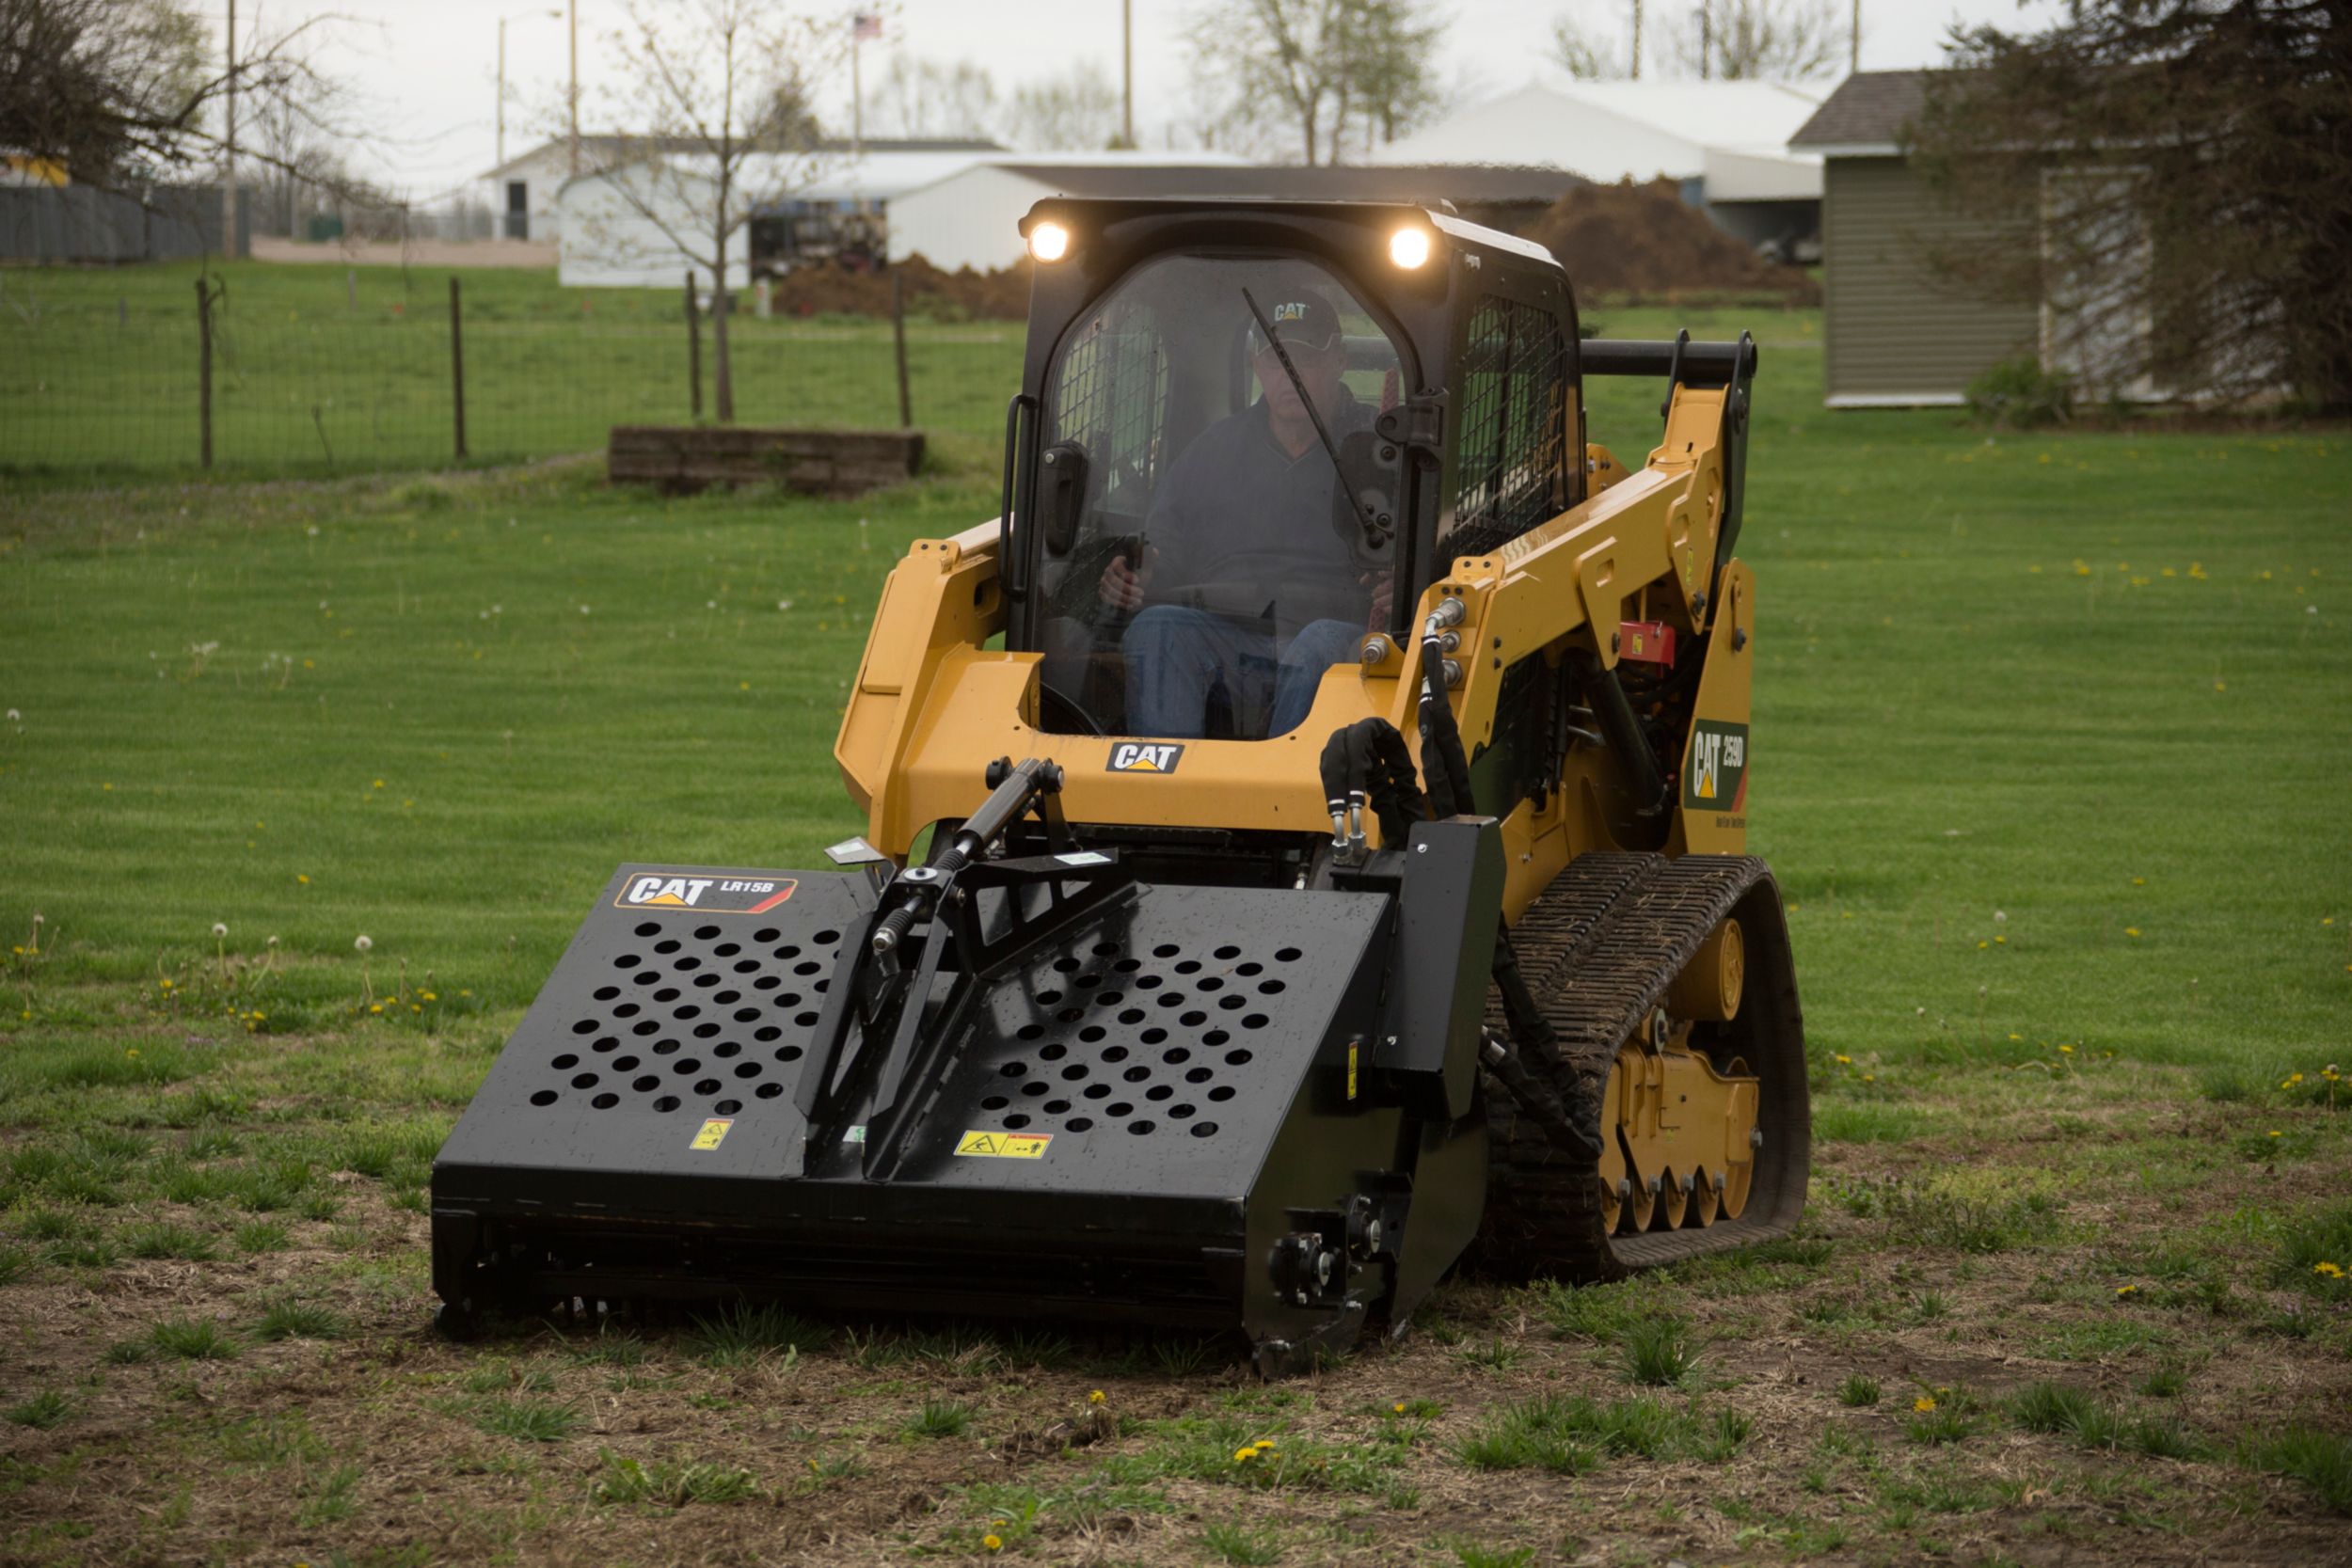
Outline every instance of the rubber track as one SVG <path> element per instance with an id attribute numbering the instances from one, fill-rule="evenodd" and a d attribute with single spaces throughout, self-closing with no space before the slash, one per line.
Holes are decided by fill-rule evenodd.
<path id="1" fill-rule="evenodd" d="M 1557 1038 L 1556 1057 L 1518 1041 L 1522 1064 L 1588 1127 L 1595 1126 L 1608 1072 L 1621 1044 L 1642 1022 L 1719 922 L 1737 911 L 1750 949 L 1746 1001 L 1722 1045 L 1747 1056 L 1761 1080 L 1759 1123 L 1766 1136 L 1741 1219 L 1702 1227 L 1613 1237 L 1606 1229 L 1594 1164 L 1569 1158 L 1497 1083 L 1486 1084 L 1486 1102 L 1490 1137 L 1489 1193 L 1476 1255 L 1483 1265 L 1511 1274 L 1595 1282 L 1784 1234 L 1800 1213 L 1809 1167 L 1809 1126 L 1802 1033 L 1779 896 L 1765 863 L 1753 857 L 1597 853 L 1579 858 L 1525 912 L 1510 936 L 1528 984 Z M 1499 998 L 1489 992 L 1487 1022 L 1507 1031 Z"/>

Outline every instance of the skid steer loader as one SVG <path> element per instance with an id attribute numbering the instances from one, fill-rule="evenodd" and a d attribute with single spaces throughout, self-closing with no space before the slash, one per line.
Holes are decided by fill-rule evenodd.
<path id="1" fill-rule="evenodd" d="M 1756 584 L 1738 555 L 1754 343 L 1581 341 L 1568 278 L 1543 248 L 1421 206 L 1051 199 L 1023 221 L 1036 268 L 1023 381 L 1008 410 L 1001 515 L 952 538 L 917 541 L 889 575 L 838 733 L 836 760 L 866 826 L 819 870 L 631 863 L 615 874 L 439 1155 L 433 1177 L 433 1279 L 453 1333 L 484 1313 L 758 1295 L 818 1310 L 1047 1314 L 1243 1333 L 1269 1375 L 1407 1317 L 1456 1263 L 1590 1281 L 1783 1234 L 1800 1214 L 1810 1153 L 1802 1025 L 1780 895 L 1745 843 Z M 1662 436 L 1637 469 L 1587 439 L 1583 388 L 1597 377 L 1644 377 L 1662 393 Z"/>

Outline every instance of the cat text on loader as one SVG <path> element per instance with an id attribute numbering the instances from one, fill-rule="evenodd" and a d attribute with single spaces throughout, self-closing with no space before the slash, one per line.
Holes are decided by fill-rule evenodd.
<path id="1" fill-rule="evenodd" d="M 1246 1334 L 1268 1373 L 1295 1368 L 1375 1323 L 1394 1330 L 1456 1262 L 1590 1281 L 1784 1233 L 1800 1213 L 1810 1149 L 1802 1027 L 1781 902 L 1767 868 L 1745 855 L 1756 582 L 1737 555 L 1753 343 L 1581 341 L 1568 278 L 1544 249 L 1432 209 L 1388 205 L 1052 200 L 1024 220 L 1036 268 L 1024 379 L 1008 413 L 1002 515 L 953 537 L 917 541 L 888 578 L 835 747 L 865 829 L 822 871 L 633 863 L 617 872 L 441 1153 L 433 1178 L 435 1284 L 453 1331 L 482 1312 L 757 1295 L 817 1310 L 1052 1314 Z M 1609 377 L 1626 406 L 1662 396 L 1662 436 L 1634 468 L 1588 437 L 1585 391 Z M 1638 445 L 1659 429 L 1644 412 L 1605 436 Z"/>

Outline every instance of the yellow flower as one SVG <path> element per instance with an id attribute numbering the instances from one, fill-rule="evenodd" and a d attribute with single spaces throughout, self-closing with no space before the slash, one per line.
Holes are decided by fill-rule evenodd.
<path id="1" fill-rule="evenodd" d="M 421 997 L 427 1002 L 437 1001 L 437 994 L 429 990 L 420 992 Z"/>
<path id="2" fill-rule="evenodd" d="M 1245 1463 L 1253 1459 L 1257 1456 L 1258 1450 L 1255 1447 L 1246 1446 L 1234 1451 L 1233 1458 L 1235 1463 Z"/>
<path id="3" fill-rule="evenodd" d="M 370 1007 L 371 1014 L 379 1015 L 383 1012 L 383 1006 L 380 1004 L 373 1004 Z"/>
<path id="4" fill-rule="evenodd" d="M 2132 879 L 2132 885 L 2137 886 L 2142 886 L 2146 885 L 2146 879 L 2143 877 L 2136 877 Z"/>
<path id="5" fill-rule="evenodd" d="M 1089 1392 L 1088 1399 L 1089 1404 L 1098 1406 L 1106 1402 L 1106 1396 L 1103 1390 L 1097 1389 Z"/>
<path id="6" fill-rule="evenodd" d="M 160 981 L 161 989 L 167 991 L 173 989 L 174 982 L 168 978 L 165 978 Z"/>
<path id="7" fill-rule="evenodd" d="M 2009 1040 L 2014 1042 L 2022 1042 L 2023 1037 L 2021 1035 L 2011 1032 L 2008 1037 Z"/>
<path id="8" fill-rule="evenodd" d="M 139 1056 L 140 1053 L 136 1048 L 129 1048 L 126 1052 L 127 1057 L 135 1058 Z"/>
<path id="9" fill-rule="evenodd" d="M 2282 1136 L 2281 1131 L 2277 1130 L 2269 1130 L 2266 1134 L 2269 1137 L 2275 1139 Z"/>
<path id="10" fill-rule="evenodd" d="M 2141 930 L 2135 927 L 2128 927 L 2125 931 L 2126 936 L 2136 939 L 2141 936 Z"/>
<path id="11" fill-rule="evenodd" d="M 1400 1415 L 1405 1414 L 1406 1410 L 1406 1402 L 1398 1401 L 1392 1406 L 1392 1413 Z"/>
<path id="12" fill-rule="evenodd" d="M 1914 1401 L 1914 1410 L 1922 1414 L 1931 1412 L 1937 1408 L 1937 1402 L 1931 1396 L 1922 1395 Z"/>
<path id="13" fill-rule="evenodd" d="M 1835 1060 L 1841 1065 L 1851 1065 L 1851 1057 L 1841 1053 L 1835 1056 Z"/>
<path id="14" fill-rule="evenodd" d="M 2006 936 L 1996 936 L 1993 941 L 1997 944 L 2006 944 Z"/>
<path id="15" fill-rule="evenodd" d="M 2074 1047 L 2070 1044 L 2061 1044 L 2058 1049 L 2061 1053 L 2072 1054 L 2074 1051 Z"/>
<path id="16" fill-rule="evenodd" d="M 1875 1074 L 1865 1074 L 1861 1075 L 1861 1081 L 1865 1083 L 1871 1083 L 1875 1082 Z"/>
<path id="17" fill-rule="evenodd" d="M 385 781 L 380 778 L 373 780 L 372 787 L 379 790 L 385 788 Z"/>
<path id="18" fill-rule="evenodd" d="M 297 874 L 297 883 L 301 885 L 308 885 L 311 879 L 305 874 Z"/>
<path id="19" fill-rule="evenodd" d="M 2125 1297 L 2136 1292 L 2137 1287 L 2134 1285 L 2125 1285 L 2116 1288 L 2115 1292 L 2118 1297 Z"/>
<path id="20" fill-rule="evenodd" d="M 1002 1538 L 993 1533 L 983 1536 L 982 1544 L 986 1550 L 993 1553 L 1001 1550 L 1003 1544 Z"/>
<path id="21" fill-rule="evenodd" d="M 2313 1272 L 2331 1277 L 2342 1277 L 2345 1272 L 2340 1266 L 2329 1260 L 2323 1260 L 2313 1264 Z"/>
<path id="22" fill-rule="evenodd" d="M 1990 944 L 1987 941 L 1980 940 L 1977 944 L 1978 948 L 1980 950 L 1988 949 Z"/>

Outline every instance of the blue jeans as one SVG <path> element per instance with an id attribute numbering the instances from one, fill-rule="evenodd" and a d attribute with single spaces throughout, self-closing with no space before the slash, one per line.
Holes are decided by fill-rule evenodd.
<path id="1" fill-rule="evenodd" d="M 1352 658 L 1362 629 L 1350 622 L 1328 618 L 1308 624 L 1277 654 L 1274 636 L 1191 608 L 1162 605 L 1146 609 L 1136 617 L 1121 638 L 1127 682 L 1127 734 L 1190 739 L 1203 736 L 1209 697 L 1220 686 L 1236 715 L 1270 708 L 1267 736 L 1288 734 L 1305 720 L 1325 670 Z"/>

